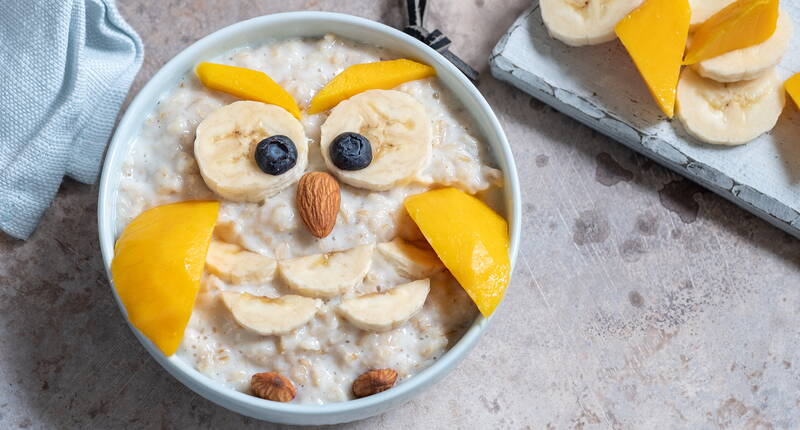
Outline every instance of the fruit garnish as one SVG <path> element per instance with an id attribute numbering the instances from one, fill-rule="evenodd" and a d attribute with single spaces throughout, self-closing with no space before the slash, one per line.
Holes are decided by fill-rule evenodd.
<path id="1" fill-rule="evenodd" d="M 294 183 L 301 177 L 307 166 L 309 148 L 303 125 L 287 111 L 279 106 L 253 101 L 237 101 L 214 110 L 202 120 L 195 130 L 194 155 L 202 177 L 208 187 L 218 195 L 232 201 L 260 203 Z M 265 165 L 268 171 L 283 172 L 277 175 L 266 174 L 259 165 L 254 155 L 254 148 L 261 140 L 278 135 L 286 136 L 293 143 L 296 156 L 294 164 L 287 170 L 283 170 L 291 163 L 281 164 L 281 169 L 271 170 L 271 166 Z"/>
<path id="2" fill-rule="evenodd" d="M 156 207 L 143 212 L 127 226 L 117 241 L 111 269 L 114 286 L 127 312 L 129 321 L 167 356 L 174 354 L 182 339 L 185 328 L 190 318 L 204 268 L 207 252 L 219 210 L 219 201 L 185 201 Z"/>
<path id="3" fill-rule="evenodd" d="M 265 283 L 272 280 L 277 269 L 277 260 L 246 250 L 235 244 L 227 243 L 216 240 L 212 240 L 207 253 L 205 268 L 207 272 L 216 276 L 222 280 L 231 284 L 256 283 Z"/>
<path id="4" fill-rule="evenodd" d="M 374 89 L 391 89 L 405 82 L 436 76 L 436 70 L 430 66 L 406 59 L 398 59 L 377 62 L 358 64 L 349 67 L 335 77 L 316 94 L 311 103 L 308 113 L 313 114 L 328 110 L 342 101 L 367 90 Z"/>
<path id="5" fill-rule="evenodd" d="M 256 146 L 254 153 L 256 163 L 263 172 L 275 176 L 280 175 L 286 172 L 296 165 L 298 156 L 297 149 L 293 141 L 289 137 L 282 135 L 277 135 L 268 137 L 260 141 Z"/>
<path id="6" fill-rule="evenodd" d="M 396 328 L 404 324 L 422 308 L 430 290 L 430 279 L 422 279 L 394 287 L 385 291 L 372 293 L 354 297 L 343 298 L 337 309 L 338 313 L 356 327 L 369 331 L 383 332 Z"/>
<path id="7" fill-rule="evenodd" d="M 336 167 L 342 170 L 360 170 L 365 168 L 372 162 L 372 154 L 371 145 L 368 139 L 364 136 L 360 134 L 351 132 L 346 132 L 339 135 L 334 139 L 329 148 L 329 155 L 332 162 Z"/>
<path id="8" fill-rule="evenodd" d="M 281 275 L 292 290 L 306 296 L 323 298 L 332 297 L 347 293 L 361 283 L 371 267 L 374 248 L 374 244 L 357 246 L 347 250 L 329 253 L 304 256 L 281 260 L 278 265 Z"/>
<path id="9" fill-rule="evenodd" d="M 797 107 L 800 108 L 800 73 L 797 73 L 790 78 L 785 82 L 784 86 L 787 91 Z"/>
<path id="10" fill-rule="evenodd" d="M 421 102 L 405 92 L 394 90 L 368 90 L 343 101 L 331 110 L 327 118 L 320 128 L 320 148 L 327 167 L 340 181 L 353 186 L 374 191 L 385 191 L 416 180 L 420 172 L 428 163 L 431 157 L 433 129 L 429 113 Z M 368 139 L 371 150 L 371 162 L 365 167 L 359 170 L 342 170 L 333 162 L 332 157 L 335 153 L 331 148 L 342 133 L 357 133 Z"/>
<path id="11" fill-rule="evenodd" d="M 677 83 L 679 78 L 682 60 L 688 34 L 691 11 L 687 0 L 648 0 L 620 21 L 615 28 L 616 33 L 633 60 L 658 105 L 669 118 L 673 117 L 675 104 Z"/>
<path id="12" fill-rule="evenodd" d="M 444 269 L 443 265 L 436 254 L 431 249 L 422 249 L 397 236 L 394 240 L 387 242 L 377 244 L 377 249 L 385 261 L 395 268 L 397 273 L 409 279 L 419 279 L 428 278 Z"/>
<path id="13" fill-rule="evenodd" d="M 689 65 L 733 51 L 762 43 L 771 37 L 776 30 L 779 13 L 779 0 L 740 0 L 721 10 L 699 26 L 693 34 L 692 41 L 687 51 L 683 64 Z"/>
<path id="14" fill-rule="evenodd" d="M 454 188 L 444 188 L 426 192 L 408 197 L 404 203 L 406 209 L 438 256 L 475 303 L 482 314 L 487 317 L 491 315 L 502 299 L 510 278 L 509 237 L 507 221 L 480 200 Z"/>
<path id="15" fill-rule="evenodd" d="M 196 73 L 201 82 L 208 88 L 228 93 L 242 99 L 262 102 L 279 106 L 291 113 L 295 118 L 300 119 L 300 111 L 293 97 L 265 73 L 255 70 L 227 65 L 204 62 L 197 66 Z"/>
<path id="16" fill-rule="evenodd" d="M 244 328 L 261 335 L 283 335 L 303 326 L 315 316 L 321 304 L 321 300 L 294 295 L 287 295 L 277 298 L 272 298 L 257 296 L 242 292 L 225 291 L 221 293 L 222 302 L 231 313 L 236 322 Z"/>

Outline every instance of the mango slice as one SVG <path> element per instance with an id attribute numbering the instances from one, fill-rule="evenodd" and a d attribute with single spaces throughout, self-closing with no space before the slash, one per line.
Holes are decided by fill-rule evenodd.
<path id="1" fill-rule="evenodd" d="M 785 82 L 784 86 L 786 90 L 799 109 L 800 109 L 800 73 L 797 73 L 790 78 Z"/>
<path id="2" fill-rule="evenodd" d="M 406 59 L 393 60 L 359 64 L 348 67 L 334 78 L 315 95 L 308 110 L 309 114 L 315 114 L 330 109 L 340 102 L 366 90 L 375 89 L 391 89 L 405 82 L 436 76 L 436 70 L 430 66 Z"/>
<path id="3" fill-rule="evenodd" d="M 293 97 L 284 89 L 266 74 L 255 70 L 226 65 L 204 62 L 197 66 L 196 73 L 201 82 L 208 88 L 230 94 L 242 99 L 262 102 L 279 106 L 285 109 L 298 119 L 300 119 L 300 111 Z"/>
<path id="4" fill-rule="evenodd" d="M 776 30 L 779 13 L 779 0 L 739 0 L 723 9 L 704 22 L 694 33 L 691 44 L 688 49 L 683 64 L 690 65 L 736 50 L 759 44 L 770 38 Z"/>
<path id="5" fill-rule="evenodd" d="M 429 191 L 408 197 L 404 203 L 406 209 L 438 256 L 468 294 L 484 316 L 489 317 L 503 298 L 510 276 L 509 239 L 508 226 L 506 220 L 478 199 L 454 188 L 445 188 Z"/>
<path id="6" fill-rule="evenodd" d="M 620 21 L 615 28 L 616 33 L 633 60 L 646 83 L 653 97 L 667 117 L 672 118 L 674 114 L 677 87 L 683 55 L 688 35 L 691 12 L 688 0 L 647 0 L 642 5 Z"/>
<path id="7" fill-rule="evenodd" d="M 127 312 L 130 323 L 149 339 L 167 356 L 174 354 L 182 339 L 185 328 L 190 318 L 204 268 L 206 256 L 219 210 L 219 202 L 209 201 L 187 201 L 155 207 L 143 212 L 126 227 L 115 246 L 115 256 L 112 262 L 112 275 L 114 286 Z"/>

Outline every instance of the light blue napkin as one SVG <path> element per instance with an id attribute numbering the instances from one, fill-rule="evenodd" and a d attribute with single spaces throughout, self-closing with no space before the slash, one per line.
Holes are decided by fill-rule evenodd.
<path id="1" fill-rule="evenodd" d="M 142 62 L 143 48 L 139 37 L 120 15 L 112 0 L 2 0 L 0 4 L 0 228 L 12 236 L 25 239 L 32 233 L 46 208 L 50 205 L 65 174 L 81 182 L 92 183 L 96 180 L 104 151 L 120 107 Z"/>

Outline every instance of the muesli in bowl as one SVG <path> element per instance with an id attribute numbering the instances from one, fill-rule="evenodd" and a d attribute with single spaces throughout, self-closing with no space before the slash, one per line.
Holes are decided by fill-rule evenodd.
<path id="1" fill-rule="evenodd" d="M 328 34 L 321 38 L 295 38 L 239 49 L 201 63 L 164 96 L 139 131 L 124 164 L 116 206 L 118 236 L 112 268 L 114 286 L 132 323 L 167 356 L 174 354 L 210 378 L 233 389 L 272 401 L 317 404 L 340 402 L 385 391 L 422 371 L 449 350 L 480 313 L 489 317 L 502 298 L 510 276 L 508 224 L 495 208 L 503 187 L 503 177 L 462 107 L 439 81 L 434 68 L 381 49 Z"/>

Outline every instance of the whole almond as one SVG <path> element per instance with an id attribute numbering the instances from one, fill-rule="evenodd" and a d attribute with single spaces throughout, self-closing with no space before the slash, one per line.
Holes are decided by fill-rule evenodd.
<path id="1" fill-rule="evenodd" d="M 369 396 L 387 390 L 393 386 L 396 381 L 398 374 L 394 369 L 373 369 L 359 376 L 354 382 L 352 388 L 353 394 L 359 398 Z"/>
<path id="2" fill-rule="evenodd" d="M 279 402 L 288 402 L 294 399 L 296 395 L 296 389 L 290 380 L 275 372 L 265 372 L 254 374 L 251 379 L 251 389 L 256 396 L 264 399 Z"/>
<path id="3" fill-rule="evenodd" d="M 296 202 L 300 216 L 312 235 L 318 238 L 324 238 L 333 230 L 340 207 L 341 198 L 339 184 L 332 175 L 322 172 L 308 172 L 299 180 L 296 195 Z"/>

